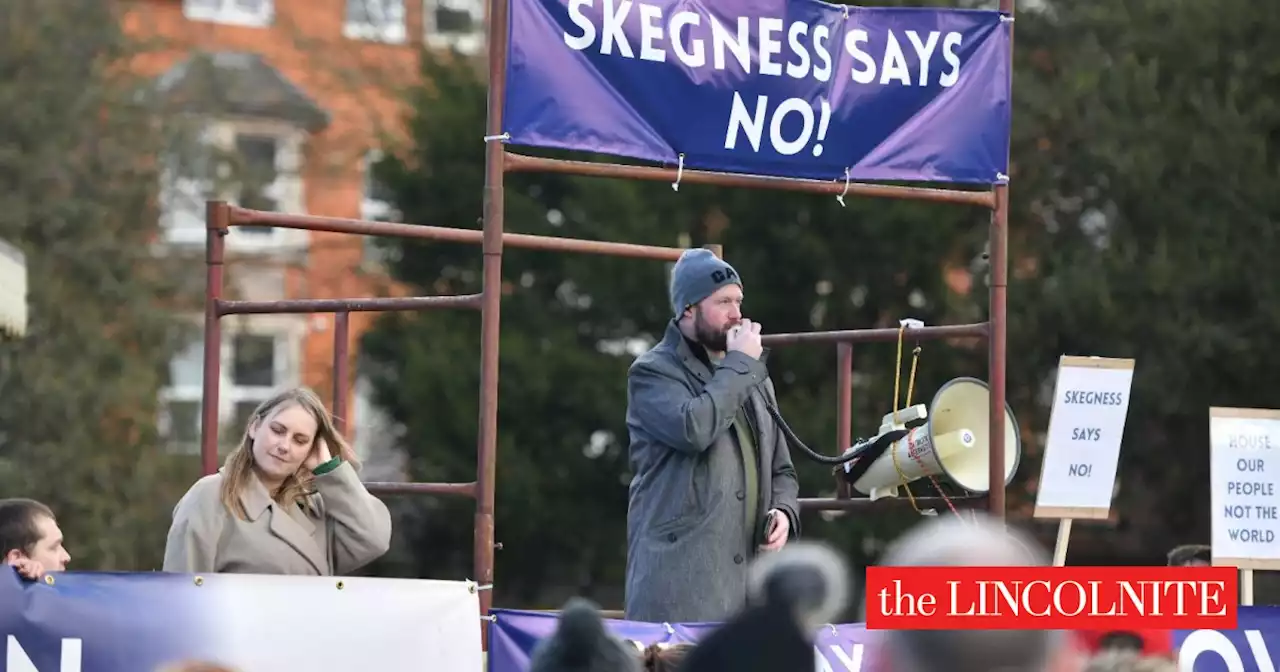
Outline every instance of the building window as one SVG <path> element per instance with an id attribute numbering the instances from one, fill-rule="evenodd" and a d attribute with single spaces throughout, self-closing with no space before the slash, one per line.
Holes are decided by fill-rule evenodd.
<path id="1" fill-rule="evenodd" d="M 344 27 L 344 35 L 349 38 L 399 43 L 404 41 L 406 36 L 404 0 L 346 0 L 346 13 Z"/>
<path id="2" fill-rule="evenodd" d="M 474 54 L 482 50 L 485 43 L 485 0 L 424 0 L 424 28 L 426 32 L 425 39 L 429 45 L 439 48 L 453 48 L 463 53 Z"/>
<path id="3" fill-rule="evenodd" d="M 184 15 L 190 20 L 207 21 L 227 24 L 257 27 L 264 27 L 271 24 L 274 11 L 274 0 L 183 0 Z"/>
<path id="4" fill-rule="evenodd" d="M 225 430 L 227 438 L 240 437 L 257 407 L 276 393 L 283 383 L 285 357 L 283 347 L 287 341 L 278 335 L 269 333 L 241 332 L 230 337 L 231 350 L 226 355 L 229 381 L 230 385 L 224 394 L 231 407 L 229 415 L 230 423 Z"/>
<path id="5" fill-rule="evenodd" d="M 378 221 L 387 221 L 398 216 L 393 205 L 394 196 L 389 187 L 378 179 L 375 174 L 375 165 L 384 158 L 382 152 L 378 150 L 369 150 L 362 161 L 362 194 L 361 215 L 362 219 Z"/>
<path id="6" fill-rule="evenodd" d="M 238 164 L 236 174 L 236 201 L 239 206 L 251 209 L 274 212 L 279 210 L 278 200 L 274 198 L 279 180 L 278 162 L 279 150 L 277 138 L 269 135 L 238 134 L 235 141 L 235 156 Z M 239 231 L 252 236 L 272 235 L 273 227 L 247 227 L 239 227 Z"/>
<path id="7" fill-rule="evenodd" d="M 233 338 L 232 383 L 238 387 L 274 387 L 276 374 L 276 340 L 275 336 L 256 334 L 238 334 Z"/>
<path id="8" fill-rule="evenodd" d="M 193 135 L 181 134 L 172 140 L 171 145 L 164 158 L 160 199 L 162 224 L 170 243 L 202 243 L 205 239 L 205 202 L 216 194 L 214 183 L 215 170 L 209 135 L 204 132 Z"/>
<path id="9" fill-rule="evenodd" d="M 221 354 L 220 406 L 219 411 L 221 443 L 225 446 L 237 443 L 257 407 L 291 382 L 296 376 L 291 375 L 292 363 L 296 358 L 288 356 L 292 341 L 284 334 L 268 331 L 244 331 L 223 334 L 223 350 Z M 190 453 L 199 452 L 201 398 L 203 393 L 203 340 L 198 340 L 174 356 L 169 365 L 169 383 L 161 392 L 161 407 L 160 429 L 175 451 Z"/>
<path id="10" fill-rule="evenodd" d="M 203 342 L 199 340 L 174 355 L 168 369 L 168 384 L 161 392 L 161 410 L 159 430 L 178 451 L 191 453 L 198 452 L 199 446 L 201 422 L 200 417 L 203 375 Z"/>
<path id="11" fill-rule="evenodd" d="M 393 221 L 401 219 L 401 215 L 393 206 L 393 194 L 387 186 L 376 178 L 374 168 L 384 155 L 378 150 L 369 150 L 362 161 L 363 184 L 360 219 L 374 221 Z M 363 243 L 363 255 L 365 264 L 381 264 L 386 262 L 386 253 L 375 236 L 365 236 Z"/>
<path id="12" fill-rule="evenodd" d="M 281 123 L 215 122 L 206 125 L 197 142 L 187 139 L 174 145 L 194 145 L 173 150 L 165 172 L 161 198 L 163 222 L 168 243 L 178 244 L 202 244 L 205 239 L 205 200 L 222 199 L 244 208 L 270 212 L 304 213 L 304 186 L 302 174 L 302 154 L 303 132 Z M 229 251 L 272 252 L 292 243 L 305 244 L 306 231 L 257 226 L 251 227 L 238 226 L 232 229 L 226 240 Z"/>

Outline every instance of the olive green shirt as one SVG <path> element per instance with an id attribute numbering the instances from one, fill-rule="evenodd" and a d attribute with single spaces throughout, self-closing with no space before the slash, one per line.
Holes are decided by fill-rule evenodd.
<path id="1" fill-rule="evenodd" d="M 757 525 L 759 490 L 758 454 L 753 431 L 747 419 L 745 406 L 739 409 L 737 416 L 733 423 L 737 435 L 744 472 L 745 505 L 746 527 L 750 539 L 757 539 Z"/>

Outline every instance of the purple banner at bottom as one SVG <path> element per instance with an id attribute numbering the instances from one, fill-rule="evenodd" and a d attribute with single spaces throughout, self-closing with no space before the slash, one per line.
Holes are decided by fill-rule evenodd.
<path id="1" fill-rule="evenodd" d="M 490 613 L 496 618 L 490 625 L 488 672 L 527 672 L 532 652 L 537 643 L 554 632 L 559 614 L 555 613 L 494 609 Z M 873 641 L 875 633 L 867 631 L 862 624 L 831 625 L 820 630 L 815 641 L 818 657 L 816 668 L 817 672 L 856 672 L 865 669 L 863 663 L 865 645 Z M 656 643 L 693 643 L 718 626 L 714 623 L 700 624 L 657 624 L 610 619 L 606 619 L 606 625 L 617 637 L 638 642 L 646 646 Z"/>
<path id="2" fill-rule="evenodd" d="M 1173 643 L 1180 670 L 1188 672 L 1276 672 L 1278 660 L 1273 659 L 1273 652 L 1280 652 L 1280 607 L 1240 606 L 1237 630 L 1173 631 Z M 540 640 L 551 635 L 557 625 L 558 613 L 493 609 L 491 613 L 497 618 L 490 624 L 489 672 L 527 672 L 532 651 Z M 816 672 L 867 672 L 877 669 L 893 669 L 887 660 L 875 666 L 873 645 L 879 632 L 866 630 L 863 624 L 830 625 L 818 631 L 815 643 L 817 651 Z M 606 624 L 615 635 L 644 644 L 695 642 L 719 624 L 657 624 L 607 619 Z"/>

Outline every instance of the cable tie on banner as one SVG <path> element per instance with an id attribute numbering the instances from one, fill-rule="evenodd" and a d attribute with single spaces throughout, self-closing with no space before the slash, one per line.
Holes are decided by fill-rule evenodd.
<path id="1" fill-rule="evenodd" d="M 848 20 L 849 16 L 849 6 L 844 4 L 843 9 L 843 18 Z"/>
<path id="2" fill-rule="evenodd" d="M 837 196 L 837 200 L 842 207 L 846 207 L 844 199 L 848 192 L 850 187 L 851 177 L 851 173 L 850 168 L 845 168 L 845 183 L 843 192 Z"/>
<path id="3" fill-rule="evenodd" d="M 497 615 L 480 615 L 479 617 L 481 621 L 496 622 L 497 620 Z"/>
<path id="4" fill-rule="evenodd" d="M 469 592 L 473 594 L 482 591 L 493 589 L 493 584 L 480 584 L 470 579 L 466 579 L 464 582 L 467 586 Z"/>
<path id="5" fill-rule="evenodd" d="M 1003 13 L 1000 17 L 1000 21 L 1004 23 L 1011 23 L 1015 22 L 1015 17 L 1010 15 L 1003 15 Z"/>
<path id="6" fill-rule="evenodd" d="M 676 181 L 672 185 L 673 191 L 678 192 L 679 187 L 682 177 L 685 154 L 681 153 L 678 157 L 678 161 Z"/>
<path id="7" fill-rule="evenodd" d="M 484 142 L 487 143 L 495 141 L 499 141 L 504 143 L 510 140 L 510 134 L 507 132 L 496 135 L 487 135 L 483 137 Z"/>
<path id="8" fill-rule="evenodd" d="M 1009 176 L 1000 172 L 996 172 L 996 179 L 997 183 L 1003 184 L 1007 184 L 1009 181 Z"/>

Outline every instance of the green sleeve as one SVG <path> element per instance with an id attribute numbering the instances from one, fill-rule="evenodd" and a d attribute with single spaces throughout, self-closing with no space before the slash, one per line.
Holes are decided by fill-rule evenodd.
<path id="1" fill-rule="evenodd" d="M 328 473 L 340 466 L 342 462 L 339 457 L 334 457 L 328 461 L 319 465 L 313 469 L 313 474 L 316 476 L 320 476 Z"/>

